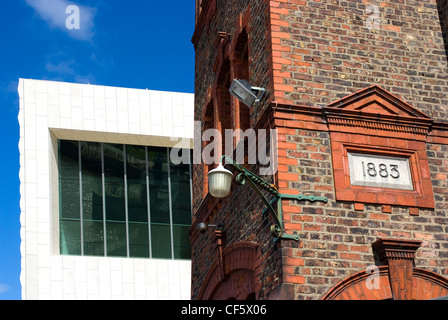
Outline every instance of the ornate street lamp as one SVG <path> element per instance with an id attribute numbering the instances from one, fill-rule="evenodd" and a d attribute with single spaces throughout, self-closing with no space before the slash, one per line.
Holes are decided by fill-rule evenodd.
<path id="1" fill-rule="evenodd" d="M 209 191 L 211 195 L 217 198 L 223 198 L 228 195 L 230 191 L 231 183 L 233 176 L 232 172 L 224 168 L 220 162 L 218 167 L 212 170 L 208 173 L 209 185 Z"/>
<path id="2" fill-rule="evenodd" d="M 301 201 L 307 200 L 313 202 L 318 201 L 327 202 L 329 198 L 325 197 L 309 196 L 298 194 L 299 195 L 282 194 L 273 186 L 241 165 L 224 155 L 221 159 L 217 168 L 208 172 L 209 184 L 209 190 L 212 196 L 220 198 L 226 197 L 229 194 L 232 180 L 233 174 L 222 165 L 223 160 L 237 170 L 238 173 L 235 180 L 238 185 L 244 185 L 247 181 L 260 197 L 266 206 L 263 212 L 267 209 L 277 223 L 271 226 L 271 234 L 278 239 L 286 239 L 299 241 L 300 237 L 297 235 L 292 235 L 285 233 L 283 229 L 281 200 L 286 199 L 291 199 Z M 273 196 L 273 199 L 269 202 L 260 189 L 265 190 Z M 277 212 L 273 209 L 272 205 L 277 202 Z"/>

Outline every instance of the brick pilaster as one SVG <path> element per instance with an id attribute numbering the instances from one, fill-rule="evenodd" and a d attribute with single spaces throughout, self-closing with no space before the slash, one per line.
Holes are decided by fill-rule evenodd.
<path id="1" fill-rule="evenodd" d="M 397 300 L 412 300 L 412 282 L 415 254 L 422 242 L 418 240 L 388 239 L 379 239 L 372 244 L 372 246 L 376 257 L 382 265 L 389 265 L 389 279 L 394 299 Z"/>

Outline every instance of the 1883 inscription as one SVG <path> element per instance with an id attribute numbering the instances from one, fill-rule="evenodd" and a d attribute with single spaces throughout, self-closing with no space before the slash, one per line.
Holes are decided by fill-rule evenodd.
<path id="1" fill-rule="evenodd" d="M 368 154 L 348 153 L 350 180 L 352 185 L 377 187 L 407 190 L 413 190 L 412 180 L 408 158 L 403 158 Z"/>

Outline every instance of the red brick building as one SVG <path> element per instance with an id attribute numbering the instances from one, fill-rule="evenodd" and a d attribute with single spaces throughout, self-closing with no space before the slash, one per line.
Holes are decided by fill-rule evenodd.
<path id="1" fill-rule="evenodd" d="M 277 129 L 277 169 L 274 175 L 262 177 L 284 194 L 300 194 L 327 197 L 328 203 L 280 199 L 284 232 L 300 235 L 300 241 L 274 238 L 269 231 L 273 221 L 260 198 L 251 188 L 234 184 L 228 198 L 214 198 L 208 192 L 207 173 L 216 165 L 204 163 L 193 165 L 194 214 L 190 237 L 192 248 L 192 299 L 428 299 L 448 295 L 448 101 L 447 29 L 448 21 L 448 0 L 413 1 L 253 0 L 196 0 L 196 29 L 192 39 L 196 52 L 195 103 L 195 121 L 201 121 L 202 129 Z M 229 88 L 234 79 L 247 79 L 254 86 L 266 88 L 266 92 L 261 101 L 249 108 L 230 95 Z M 194 226 L 201 222 L 216 225 L 201 233 Z M 225 151 L 225 141 L 218 141 L 219 148 L 214 155 L 217 160 Z M 258 172 L 259 164 L 244 165 L 253 172 Z M 211 142 L 196 139 L 203 149 Z"/>

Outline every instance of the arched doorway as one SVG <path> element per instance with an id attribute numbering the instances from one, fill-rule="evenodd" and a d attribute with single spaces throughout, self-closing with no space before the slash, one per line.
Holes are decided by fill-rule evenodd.
<path id="1" fill-rule="evenodd" d="M 216 261 L 207 275 L 198 296 L 198 300 L 250 300 L 255 298 L 255 272 L 257 256 L 257 250 L 258 246 L 255 242 L 243 241 L 231 245 L 223 250 L 222 261 Z"/>
<path id="2" fill-rule="evenodd" d="M 211 300 L 245 300 L 250 299 L 251 296 L 254 295 L 254 285 L 255 281 L 254 276 L 254 272 L 250 270 L 245 269 L 243 270 L 237 270 L 231 273 L 224 281 L 220 282 L 211 295 L 208 299 Z"/>

